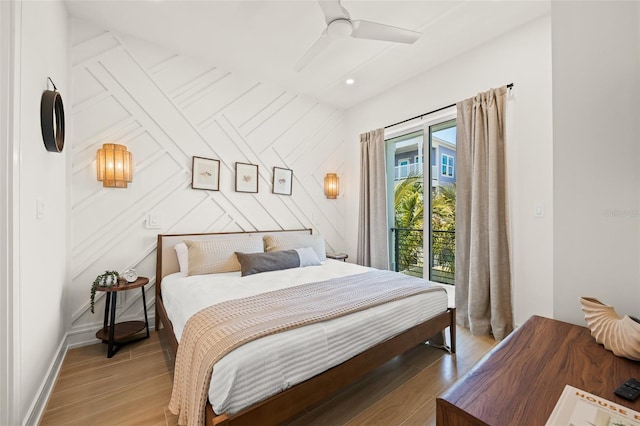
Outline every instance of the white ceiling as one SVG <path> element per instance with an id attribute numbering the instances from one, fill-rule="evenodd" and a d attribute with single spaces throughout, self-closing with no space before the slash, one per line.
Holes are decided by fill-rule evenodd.
<path id="1" fill-rule="evenodd" d="M 196 0 L 192 1 L 164 0 L 65 0 L 70 16 L 95 22 L 104 28 L 132 35 L 158 44 L 180 53 L 199 58 L 220 67 L 266 83 L 271 83 L 342 108 L 348 108 L 485 42 L 549 12 L 549 0 L 525 1 L 437 1 L 423 0 L 401 1 L 344 0 L 341 5 L 350 12 L 351 18 L 378 22 L 422 32 L 420 39 L 412 45 L 349 38 L 336 41 L 301 71 L 296 73 L 294 66 L 321 34 L 327 24 L 316 0 Z M 344 85 L 344 81 L 350 77 L 357 81 L 351 86 Z"/>

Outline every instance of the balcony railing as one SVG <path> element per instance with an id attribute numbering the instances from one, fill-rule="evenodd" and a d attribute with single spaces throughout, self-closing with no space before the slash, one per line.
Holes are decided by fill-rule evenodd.
<path id="1" fill-rule="evenodd" d="M 410 176 L 421 176 L 423 173 L 423 163 L 413 163 L 405 165 L 395 166 L 394 171 L 394 180 L 397 181 L 405 179 Z M 438 184 L 438 168 L 435 166 L 431 166 L 432 186 L 437 188 Z"/>
<path id="2" fill-rule="evenodd" d="M 410 176 L 422 175 L 423 171 L 423 163 L 410 163 L 408 164 L 395 166 L 395 170 L 394 177 L 396 181 L 398 180 L 405 179 Z"/>
<path id="3" fill-rule="evenodd" d="M 393 262 L 395 271 L 418 277 L 424 277 L 423 253 L 424 241 L 424 233 L 422 229 L 397 228 L 391 228 L 393 241 Z M 432 281 L 448 284 L 454 284 L 455 266 L 455 231 L 440 231 L 434 230 L 431 234 L 431 254 L 430 258 L 431 272 L 430 276 Z"/>
<path id="4" fill-rule="evenodd" d="M 431 280 L 442 283 L 451 284 L 455 284 L 455 231 L 448 231 L 432 230 L 431 237 Z"/>

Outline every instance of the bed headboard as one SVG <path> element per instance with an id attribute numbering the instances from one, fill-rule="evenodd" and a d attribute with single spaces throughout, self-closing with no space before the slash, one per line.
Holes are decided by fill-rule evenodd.
<path id="1" fill-rule="evenodd" d="M 312 234 L 312 229 L 300 229 L 296 230 L 259 231 L 251 232 L 212 233 L 180 234 L 159 234 L 157 242 L 157 257 L 156 280 L 156 288 L 160 285 L 162 278 L 169 274 L 180 271 L 177 257 L 174 247 L 177 244 L 182 242 L 186 239 L 199 241 L 204 240 L 216 239 L 245 238 L 251 236 L 261 236 L 269 234 L 273 235 L 282 234 Z"/>

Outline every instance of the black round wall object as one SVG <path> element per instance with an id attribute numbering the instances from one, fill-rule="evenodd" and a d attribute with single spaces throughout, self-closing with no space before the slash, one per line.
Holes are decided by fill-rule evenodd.
<path id="1" fill-rule="evenodd" d="M 64 145 L 65 126 L 64 109 L 61 95 L 56 91 L 47 90 L 43 92 L 41 100 L 41 127 L 44 144 L 47 151 L 54 152 L 62 152 Z"/>

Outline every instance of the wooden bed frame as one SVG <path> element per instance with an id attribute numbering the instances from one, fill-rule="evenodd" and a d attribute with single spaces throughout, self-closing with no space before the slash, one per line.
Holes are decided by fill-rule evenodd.
<path id="1" fill-rule="evenodd" d="M 365 351 L 358 355 L 324 372 L 233 415 L 215 414 L 211 405 L 207 402 L 205 424 L 209 426 L 276 424 L 284 421 L 339 390 L 344 388 L 393 358 L 426 341 L 448 327 L 451 344 L 450 352 L 455 354 L 456 346 L 455 308 L 448 308 L 445 312 Z M 157 251 L 155 315 L 155 329 L 160 330 L 160 322 L 175 355 L 178 345 L 171 322 L 168 318 L 162 299 L 161 284 L 164 276 L 180 271 L 174 246 L 186 239 L 195 240 L 205 240 L 217 238 L 241 238 L 247 236 L 283 234 L 291 235 L 312 233 L 312 229 L 299 229 L 301 230 L 224 233 L 176 234 L 158 234 Z"/>

